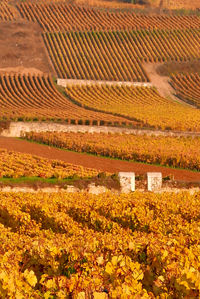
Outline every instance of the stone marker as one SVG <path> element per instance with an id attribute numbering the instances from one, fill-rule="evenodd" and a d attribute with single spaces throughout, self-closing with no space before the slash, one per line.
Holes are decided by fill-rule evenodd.
<path id="1" fill-rule="evenodd" d="M 132 191 L 135 191 L 135 173 L 133 172 L 119 172 L 119 177 L 121 189 L 121 192 L 126 193 L 128 193 Z"/>
<path id="2" fill-rule="evenodd" d="M 162 173 L 158 172 L 148 172 L 147 175 L 147 181 L 148 191 L 156 191 L 161 189 L 162 185 Z"/>

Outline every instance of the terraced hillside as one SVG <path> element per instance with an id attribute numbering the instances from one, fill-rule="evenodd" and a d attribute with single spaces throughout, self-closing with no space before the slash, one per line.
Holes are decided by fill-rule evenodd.
<path id="1" fill-rule="evenodd" d="M 62 120 L 67 123 L 82 124 L 104 124 L 120 124 L 128 122 L 136 125 L 137 121 L 127 121 L 127 119 L 108 114 L 89 111 L 76 105 L 71 102 L 57 90 L 50 76 L 46 75 L 40 75 L 12 74 L 14 75 L 4 74 L 0 76 L 0 119 L 13 120 Z"/>
<path id="2" fill-rule="evenodd" d="M 144 62 L 184 61 L 200 57 L 200 50 L 198 46 L 200 42 L 200 31 L 197 29 L 189 29 L 187 30 L 158 30 L 150 31 L 146 30 L 132 31 L 85 32 L 65 32 L 47 33 L 43 34 L 44 41 L 47 47 L 49 54 L 59 77 L 66 78 L 126 81 L 149 81 L 148 76 L 142 67 L 141 63 Z"/>
<path id="3" fill-rule="evenodd" d="M 37 53 L 44 51 L 47 59 L 48 54 L 58 77 L 68 79 L 143 82 L 150 82 L 149 76 L 143 67 L 144 62 L 150 63 L 175 61 L 180 63 L 189 61 L 193 63 L 200 58 L 200 18 L 196 15 L 182 17 L 165 15 L 138 15 L 131 13 L 107 12 L 75 5 L 52 3 L 34 3 L 30 1 L 25 1 L 17 6 L 19 14 L 17 18 L 23 18 L 29 25 L 32 21 L 39 24 L 34 24 L 34 36 L 38 35 L 43 37 L 43 46 L 37 49 Z M 5 69 L 0 70 L 2 74 L 0 79 L 1 119 L 23 120 L 27 119 L 42 120 L 64 120 L 68 123 L 81 124 L 130 124 L 139 126 L 166 129 L 199 131 L 199 111 L 160 96 L 156 90 L 121 86 L 74 86 L 67 85 L 66 92 L 67 98 L 56 90 L 50 75 L 44 75 L 39 71 L 41 75 L 33 75 L 32 69 L 28 75 L 28 69 L 24 73 L 23 66 L 26 62 L 17 55 L 15 65 L 20 63 L 23 75 L 9 73 L 5 75 Z M 14 52 L 21 53 L 33 64 L 43 69 L 44 56 L 33 57 L 30 44 L 25 52 L 26 46 L 24 42 L 30 34 L 19 31 L 10 33 L 12 38 L 17 37 L 15 44 L 16 48 L 12 47 Z M 11 11 L 16 8 L 5 2 L 1 2 L 2 8 L 4 4 Z M 9 65 L 9 55 L 5 54 L 5 65 Z M 14 26 L 19 27 L 26 24 L 9 22 Z M 53 74 L 49 65 L 47 72 Z M 40 40 L 35 40 L 36 45 Z"/>
<path id="4" fill-rule="evenodd" d="M 199 118 L 200 120 L 200 111 L 191 107 L 176 102 L 172 100 L 161 97 L 155 88 L 127 86 L 118 86 L 98 85 L 93 84 L 85 86 L 73 85 L 67 85 L 66 92 L 73 101 L 77 102 L 83 106 L 98 110 L 120 115 L 132 119 L 136 119 L 142 121 L 145 127 L 152 126 L 157 128 L 178 130 L 185 131 L 183 130 L 200 131 Z"/>
<path id="5" fill-rule="evenodd" d="M 151 16 L 139 15 L 127 12 L 121 13 L 101 12 L 103 11 L 76 5 L 69 5 L 64 3 L 60 4 L 52 3 L 25 3 L 17 6 L 19 11 L 23 17 L 30 21 L 38 22 L 40 24 L 44 31 L 76 31 L 99 30 L 116 30 L 151 29 L 175 29 L 198 28 L 200 27 L 200 18 L 196 16 L 183 16 L 179 17 L 175 16 L 164 16 L 153 15 Z"/>
<path id="6" fill-rule="evenodd" d="M 168 129 L 184 131 L 200 131 L 199 119 L 200 115 L 200 111 L 180 103 L 176 103 L 172 100 L 161 97 L 155 88 L 99 84 L 81 85 L 67 85 L 64 95 L 57 90 L 50 76 L 40 74 L 36 75 L 18 74 L 2 74 L 0 77 L 0 120 L 39 120 L 64 121 L 69 124 L 118 125 L 130 125 L 140 127 L 151 127 L 161 129 Z"/>
<path id="7" fill-rule="evenodd" d="M 149 82 L 152 74 L 144 69 L 144 63 L 151 64 L 169 62 L 182 64 L 186 62 L 194 65 L 200 58 L 200 19 L 199 15 L 181 16 L 159 14 L 155 15 L 144 15 L 127 12 L 114 12 L 75 5 L 76 0 L 59 3 L 42 0 L 20 0 L 0 1 L 0 120 L 3 124 L 0 131 L 5 133 L 25 131 L 25 124 L 16 121 L 31 121 L 27 130 L 34 128 L 33 122 L 40 121 L 34 126 L 41 132 L 42 121 L 46 121 L 43 131 L 57 128 L 69 130 L 71 126 L 58 125 L 54 123 L 72 124 L 125 126 L 120 132 L 130 132 L 130 127 L 169 130 L 169 132 L 156 132 L 164 135 L 155 138 L 148 133 L 140 136 L 78 133 L 30 133 L 25 136 L 28 140 L 0 136 L 0 187 L 28 179 L 32 186 L 32 178 L 48 183 L 52 179 L 64 184 L 62 188 L 68 189 L 64 180 L 80 180 L 83 185 L 90 180 L 95 184 L 98 177 L 100 184 L 111 175 L 118 185 L 117 171 L 135 172 L 140 177 L 149 172 L 161 172 L 167 186 L 200 186 L 200 138 L 194 138 L 195 133 L 200 136 L 200 110 L 185 104 L 185 100 L 199 107 L 200 76 L 196 74 L 172 75 L 171 82 L 182 101 L 161 96 L 155 87 L 144 87 L 133 82 Z M 0 192 L 0 298 L 18 299 L 23 298 L 123 299 L 199 298 L 200 294 L 200 228 L 200 193 L 195 191 L 194 196 L 186 192 L 180 194 L 168 193 L 157 194 L 148 192 L 117 195 L 109 192 L 96 196 L 85 193 L 20 193 Z M 55 86 L 55 75 L 66 81 L 66 87 Z M 177 137 L 169 137 L 171 130 L 177 130 L 192 137 L 180 137 L 180 132 L 173 132 Z M 162 81 L 158 75 L 156 84 L 163 88 L 162 83 L 168 83 L 168 76 Z M 108 158 L 89 155 L 87 153 L 108 156 Z M 73 126 L 77 132 L 82 126 Z M 165 2 L 161 0 L 159 12 Z M 168 166 L 186 168 L 173 169 Z M 79 85 L 81 80 L 89 81 Z M 101 84 L 90 81 L 100 80 Z"/>

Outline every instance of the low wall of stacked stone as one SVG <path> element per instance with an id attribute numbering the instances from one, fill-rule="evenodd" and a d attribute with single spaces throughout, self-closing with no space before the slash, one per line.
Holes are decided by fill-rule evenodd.
<path id="1" fill-rule="evenodd" d="M 138 129 L 134 129 L 122 127 L 97 126 L 79 125 L 74 125 L 61 123 L 49 122 L 9 122 L 6 127 L 2 128 L 0 131 L 0 136 L 9 137 L 21 137 L 24 133 L 33 131 L 36 132 L 45 132 L 49 131 L 54 132 L 52 131 L 59 132 L 80 132 L 85 133 L 83 132 L 96 133 L 117 133 L 141 135 L 156 136 L 192 136 L 190 137 L 200 136 L 200 132 L 186 132 L 164 131 L 158 130 Z"/>
<path id="2" fill-rule="evenodd" d="M 144 87 L 151 87 L 153 86 L 152 83 L 142 82 L 135 82 L 117 81 L 111 81 L 95 80 L 86 80 L 68 79 L 64 79 L 58 78 L 57 81 L 57 85 L 61 86 L 65 88 L 68 85 L 91 85 L 95 84 L 100 85 L 110 85 L 127 86 Z"/>

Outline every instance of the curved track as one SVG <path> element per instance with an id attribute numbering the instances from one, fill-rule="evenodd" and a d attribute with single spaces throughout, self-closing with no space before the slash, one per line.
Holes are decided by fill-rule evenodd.
<path id="1" fill-rule="evenodd" d="M 95 168 L 102 171 L 116 172 L 123 171 L 132 171 L 138 174 L 143 174 L 147 172 L 162 172 L 163 176 L 164 177 L 168 175 L 173 175 L 176 180 L 188 182 L 200 182 L 200 172 L 191 172 L 193 171 L 175 169 L 164 167 L 157 166 L 125 161 L 116 160 L 100 157 L 85 154 L 62 150 L 44 145 L 28 142 L 28 141 L 5 137 L 0 137 L 0 148 L 4 148 L 15 151 L 32 154 L 51 159 L 56 159 L 75 164 L 80 165 L 87 167 Z"/>

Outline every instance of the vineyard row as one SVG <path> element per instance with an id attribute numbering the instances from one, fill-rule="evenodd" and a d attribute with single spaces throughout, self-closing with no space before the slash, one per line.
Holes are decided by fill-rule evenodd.
<path id="1" fill-rule="evenodd" d="M 40 24 L 44 31 L 68 31 L 75 30 L 73 31 L 108 30 L 121 30 L 144 29 L 175 29 L 200 28 L 200 18 L 197 16 L 159 16 L 154 15 L 150 16 L 142 15 L 137 15 L 133 13 L 126 12 L 122 13 L 117 13 L 103 12 L 99 10 L 75 5 L 61 4 L 54 4 L 52 3 L 48 4 L 42 3 L 38 4 L 34 3 L 22 3 L 16 6 L 23 17 L 30 21 L 38 22 Z"/>
<path id="2" fill-rule="evenodd" d="M 34 141 L 57 147 L 79 152 L 85 152 L 124 160 L 128 160 L 154 164 L 159 164 L 165 166 L 170 166 L 179 168 L 183 168 L 200 171 L 200 138 L 198 137 L 194 138 L 158 136 L 159 137 L 151 136 L 124 135 L 118 134 L 88 133 L 84 133 L 40 132 L 41 133 L 33 132 L 28 133 L 24 136 L 29 140 Z"/>
<path id="3" fill-rule="evenodd" d="M 67 123 L 77 124 L 98 125 L 108 124 L 113 125 L 113 124 L 124 125 L 131 123 L 136 125 L 137 123 L 133 121 L 127 121 L 127 119 L 109 114 L 92 111 L 87 110 L 73 103 L 65 96 L 57 90 L 50 76 L 44 75 L 8 74 L 2 74 L 0 77 L 0 119 L 9 120 L 55 120 L 64 121 Z"/>
<path id="4" fill-rule="evenodd" d="M 200 54 L 199 44 L 200 44 L 200 29 L 186 30 L 156 30 L 150 31 L 146 30 L 132 31 L 87 32 L 83 32 L 47 33 L 43 34 L 43 38 L 56 71 L 59 78 L 84 79 L 115 81 L 129 81 L 148 82 L 149 78 L 142 66 L 142 62 L 186 61 L 199 58 Z"/>
<path id="5" fill-rule="evenodd" d="M 12 7 L 7 4 L 6 2 L 2 1 L 0 3 L 0 21 L 11 21 L 15 20 L 15 8 Z"/>
<path id="6" fill-rule="evenodd" d="M 5 149 L 0 149 L 0 178 L 11 178 L 30 177 L 53 178 L 57 178 L 62 179 L 67 178 L 71 178 L 74 176 L 81 178 L 84 178 L 97 176 L 98 172 L 97 170 L 76 165 L 56 160 L 50 160 L 37 156 L 10 151 L 8 151 Z"/>
<path id="7" fill-rule="evenodd" d="M 200 111 L 194 108 L 176 102 L 161 96 L 155 88 L 143 87 L 107 85 L 102 85 L 94 84 L 92 85 L 68 85 L 66 88 L 67 95 L 75 102 L 84 107 L 108 113 L 117 114 L 130 119 L 137 119 L 142 123 L 144 127 L 153 127 L 164 130 L 169 129 L 181 131 L 200 131 L 199 119 L 200 117 Z"/>
<path id="8" fill-rule="evenodd" d="M 200 108 L 200 75 L 196 73 L 192 74 L 181 74 L 173 75 L 171 76 L 171 80 L 170 82 L 176 92 L 176 95 L 182 99 L 183 100 L 191 104 L 193 104 L 197 107 Z"/>

